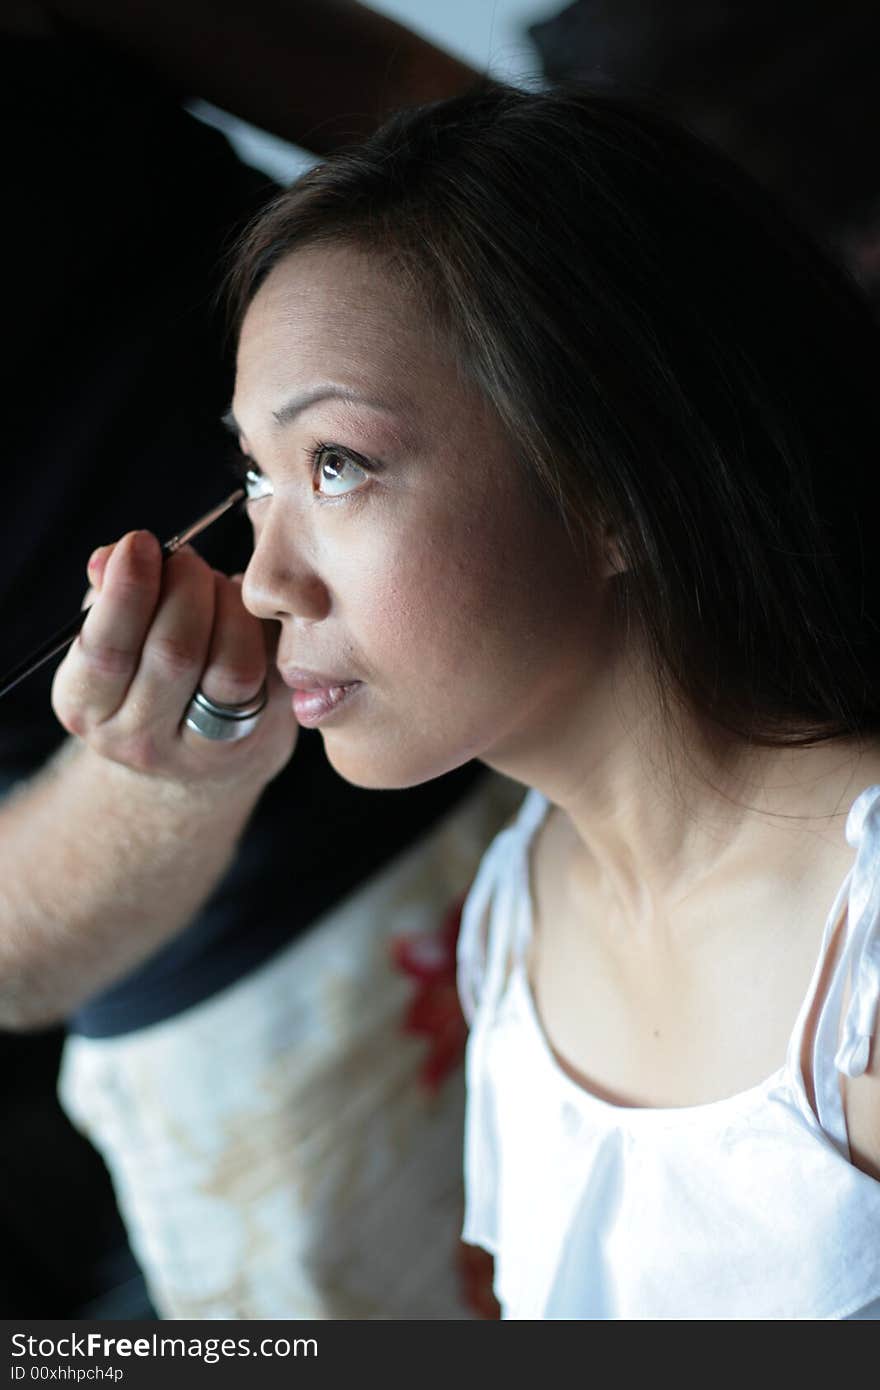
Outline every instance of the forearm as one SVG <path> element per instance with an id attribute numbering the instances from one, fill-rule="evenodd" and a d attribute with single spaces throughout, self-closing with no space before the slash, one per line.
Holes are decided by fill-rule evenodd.
<path id="1" fill-rule="evenodd" d="M 230 860 L 259 793 L 257 787 L 234 796 L 178 785 L 139 773 L 97 756 L 87 747 L 72 741 L 50 765 L 0 807 L 0 1026 L 9 1029 L 38 1027 L 60 1020 L 87 997 L 125 975 L 187 923 L 217 883 Z"/>
<path id="2" fill-rule="evenodd" d="M 398 107 L 454 95 L 476 79 L 477 72 L 394 21 L 350 0 L 228 0 L 223 5 L 206 0 L 130 0 L 50 0 L 45 12 L 98 35 L 146 63 L 185 96 L 201 96 L 248 121 L 319 154 L 371 133 L 383 117 Z"/>

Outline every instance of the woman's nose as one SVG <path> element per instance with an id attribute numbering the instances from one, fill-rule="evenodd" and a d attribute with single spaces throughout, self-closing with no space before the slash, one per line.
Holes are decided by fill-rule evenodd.
<path id="1" fill-rule="evenodd" d="M 242 599 L 245 607 L 258 618 L 272 620 L 294 617 L 316 622 L 326 617 L 330 608 L 330 595 L 326 585 L 304 555 L 286 540 L 279 527 L 267 519 L 256 536 L 254 550 L 242 581 Z"/>

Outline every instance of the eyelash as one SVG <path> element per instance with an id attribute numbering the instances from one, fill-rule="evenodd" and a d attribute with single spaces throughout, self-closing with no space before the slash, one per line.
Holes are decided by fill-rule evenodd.
<path id="1" fill-rule="evenodd" d="M 328 453 L 337 455 L 343 460 L 349 462 L 366 474 L 376 472 L 376 465 L 355 452 L 330 443 L 317 441 L 305 450 L 310 466 L 310 472 L 314 488 L 318 467 L 323 455 Z M 250 476 L 263 477 L 262 473 L 254 459 L 238 448 L 231 461 L 233 472 L 240 482 L 247 485 Z M 333 497 L 322 494 L 315 488 L 315 492 L 326 500 L 338 500 Z M 349 495 L 344 493 L 336 496 L 340 498 Z M 261 500 L 256 498 L 249 500 Z"/>
<path id="2" fill-rule="evenodd" d="M 375 471 L 372 464 L 360 455 L 336 445 L 319 441 L 307 448 L 306 453 L 311 465 L 310 470 L 313 486 L 317 475 L 321 458 L 325 453 L 336 454 L 343 460 L 349 462 L 365 474 Z M 349 494 L 338 494 L 343 497 Z"/>

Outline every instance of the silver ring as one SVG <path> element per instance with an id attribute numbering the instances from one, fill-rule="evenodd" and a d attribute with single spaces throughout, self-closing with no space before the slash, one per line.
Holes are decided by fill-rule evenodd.
<path id="1" fill-rule="evenodd" d="M 230 741 L 243 739 L 252 733 L 256 727 L 267 704 L 267 690 L 265 682 L 253 700 L 240 704 L 224 704 L 212 701 L 201 689 L 197 690 L 186 711 L 184 721 L 186 726 L 206 739 L 217 741 Z"/>

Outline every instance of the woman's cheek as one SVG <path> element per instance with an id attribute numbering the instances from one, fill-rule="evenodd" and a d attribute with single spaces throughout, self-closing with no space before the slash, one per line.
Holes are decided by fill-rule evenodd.
<path id="1" fill-rule="evenodd" d="M 427 619 L 424 580 L 417 567 L 412 568 L 400 554 L 389 554 L 384 557 L 375 557 L 362 575 L 362 585 L 360 589 L 362 617 L 369 630 L 369 644 L 376 654 L 392 659 L 417 647 Z M 362 643 L 367 633 L 354 634 Z"/>
<path id="2" fill-rule="evenodd" d="M 504 616 L 511 590 L 509 575 L 512 528 L 503 503 L 483 496 L 463 508 L 456 490 L 451 497 L 412 495 L 406 499 L 392 498 L 381 510 L 372 508 L 334 539 L 333 556 L 327 554 L 327 569 L 350 637 L 379 675 L 382 666 L 419 687 L 423 681 L 460 690 L 460 679 L 485 650 L 499 646 L 499 628 L 505 628 L 513 615 Z"/>
<path id="3" fill-rule="evenodd" d="M 406 666 L 414 686 L 429 685 L 436 696 L 448 692 L 460 695 L 462 680 L 473 672 L 474 662 L 480 663 L 487 647 L 494 647 L 503 597 L 495 581 L 495 568 L 485 548 L 475 545 L 462 550 L 429 538 L 424 544 L 398 556 L 377 581 L 375 611 L 385 649 Z"/>

